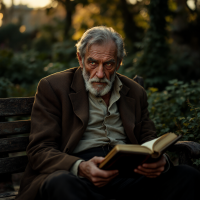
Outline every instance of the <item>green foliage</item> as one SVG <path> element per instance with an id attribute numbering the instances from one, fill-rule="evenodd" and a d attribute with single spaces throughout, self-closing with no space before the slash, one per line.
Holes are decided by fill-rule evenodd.
<path id="1" fill-rule="evenodd" d="M 154 122 L 155 123 L 158 134 L 159 135 L 161 135 L 167 132 L 175 132 L 179 130 L 177 124 L 177 120 L 183 118 L 187 118 L 191 119 L 192 117 L 192 112 L 189 107 L 187 103 L 188 99 L 191 104 L 194 104 L 196 107 L 200 106 L 200 81 L 197 82 L 191 81 L 190 85 L 189 83 L 184 84 L 182 81 L 175 80 L 171 80 L 173 81 L 169 81 L 169 86 L 166 87 L 164 91 L 160 92 L 159 93 L 157 88 L 150 88 L 147 90 L 149 106 L 150 117 Z"/>
<path id="2" fill-rule="evenodd" d="M 33 45 L 33 49 L 37 51 L 41 51 L 45 52 L 51 50 L 51 41 L 46 38 L 42 37 L 39 38 L 34 40 Z"/>
<path id="3" fill-rule="evenodd" d="M 12 89 L 13 84 L 7 79 L 3 77 L 0 77 L 0 98 L 9 96 L 9 94 Z"/>
<path id="4" fill-rule="evenodd" d="M 198 159 L 193 159 L 193 163 L 194 167 L 200 170 L 200 158 L 196 158 Z"/>
<path id="5" fill-rule="evenodd" d="M 14 84 L 30 84 L 36 82 L 37 82 L 43 77 L 49 74 L 43 70 L 43 69 L 46 64 L 47 66 L 48 61 L 46 57 L 45 58 L 38 52 L 31 51 L 23 54 L 17 54 L 13 55 L 11 51 L 9 49 L 6 54 L 6 50 L 0 50 L 0 55 L 4 54 L 5 55 L 1 57 L 0 62 L 2 65 L 0 68 L 0 73 L 2 77 L 9 79 L 9 81 L 13 83 Z"/>
<path id="6" fill-rule="evenodd" d="M 154 121 L 158 135 L 159 136 L 164 134 L 168 132 L 174 132 L 178 135 L 182 135 L 181 140 L 186 141 L 192 141 L 200 143 L 200 81 L 197 82 L 191 81 L 191 83 L 186 83 L 186 84 L 181 81 L 175 80 L 171 80 L 173 81 L 169 81 L 169 86 L 166 87 L 164 91 L 158 92 L 158 88 L 150 88 L 147 90 L 149 106 L 150 118 Z M 193 163 L 196 168 L 200 169 L 200 159 L 193 159 Z M 175 157 L 177 156 L 174 154 L 169 154 Z"/>
<path id="7" fill-rule="evenodd" d="M 15 53 L 15 55 L 12 50 L 8 49 L 0 50 L 0 75 L 1 73 L 0 82 L 0 97 L 23 96 L 34 96 L 36 89 L 36 87 L 40 79 L 50 74 L 70 68 L 79 66 L 76 56 L 76 52 L 75 43 L 68 39 L 68 41 L 56 43 L 50 47 L 51 52 L 46 48 L 40 49 L 41 51 L 31 50 L 19 54 Z M 35 49 L 39 50 L 39 49 L 35 48 Z"/>
<path id="8" fill-rule="evenodd" d="M 200 106 L 195 106 L 188 101 L 188 105 L 190 108 L 191 113 L 186 116 L 188 117 L 178 117 L 176 120 L 176 124 L 178 128 L 179 129 L 175 132 L 178 134 L 183 136 L 182 139 L 182 140 L 187 141 L 194 141 L 200 143 Z M 195 167 L 200 170 L 200 159 L 192 159 L 194 167 Z"/>
<path id="9" fill-rule="evenodd" d="M 12 51 L 4 49 L 5 50 L 0 50 L 0 75 L 1 73 L 0 82 L 0 97 L 6 98 L 4 97 L 19 96 L 33 96 L 35 93 L 36 86 L 39 80 L 43 77 L 48 75 L 49 73 L 45 71 L 44 72 L 44 68 L 48 63 L 49 62 L 46 55 L 45 55 L 41 51 L 41 53 L 33 51 L 29 51 L 25 53 L 21 54 L 16 54 L 14 55 Z"/>
<path id="10" fill-rule="evenodd" d="M 0 73 L 2 77 L 7 70 L 7 67 L 10 63 L 13 57 L 13 51 L 9 49 L 2 49 L 4 50 L 0 50 Z"/>
<path id="11" fill-rule="evenodd" d="M 157 0 L 151 0 L 149 6 L 147 6 L 150 19 L 150 23 L 144 39 L 141 45 L 141 51 L 135 53 L 133 61 L 133 67 L 131 67 L 127 70 L 125 70 L 125 74 L 129 74 L 129 77 L 133 77 L 136 73 L 144 78 L 146 87 L 155 87 L 162 91 L 166 87 L 169 80 L 176 79 L 186 82 L 199 79 L 200 68 L 198 67 L 200 63 L 199 56 L 199 37 L 197 25 L 200 18 L 200 12 L 189 13 L 187 7 L 180 2 L 169 0 L 165 0 L 161 1 Z M 195 38 L 195 42 L 191 41 Z"/>
<path id="12" fill-rule="evenodd" d="M 177 133 L 178 134 L 180 134 L 184 137 L 181 139 L 186 140 L 195 141 L 199 143 L 200 143 L 200 111 L 200 107 L 195 106 L 188 101 L 188 105 L 190 108 L 191 113 L 186 116 L 188 117 L 178 117 L 176 120 L 176 124 L 178 128 Z"/>
<path id="13" fill-rule="evenodd" d="M 181 80 L 185 82 L 189 82 L 192 80 L 198 80 L 199 78 L 200 68 L 196 66 L 198 66 L 200 65 L 199 54 L 197 54 L 188 49 L 181 49 L 172 44 L 171 47 L 171 54 L 170 52 L 171 61 L 167 69 L 170 73 L 170 78 L 173 79 L 177 78 L 175 79 Z"/>
<path id="14" fill-rule="evenodd" d="M 52 52 L 52 60 L 53 62 L 57 62 L 65 64 L 65 69 L 68 68 L 79 66 L 78 61 L 76 57 L 76 53 L 75 42 L 73 41 L 67 40 L 63 42 L 58 42 L 53 45 Z"/>
<path id="15" fill-rule="evenodd" d="M 22 49 L 23 45 L 29 46 L 30 44 L 30 33 L 22 33 L 19 31 L 20 25 L 21 24 L 8 24 L 6 25 L 1 27 L 0 30 L 0 44 L 7 47 L 14 48 L 16 50 L 20 50 Z"/>

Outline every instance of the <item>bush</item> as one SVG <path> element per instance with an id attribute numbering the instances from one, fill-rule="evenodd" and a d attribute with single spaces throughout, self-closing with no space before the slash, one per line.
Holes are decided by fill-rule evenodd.
<path id="1" fill-rule="evenodd" d="M 189 85 L 189 83 L 184 84 L 182 81 L 178 81 L 177 79 L 169 81 L 169 86 L 166 87 L 164 91 L 160 92 L 159 93 L 157 88 L 150 88 L 147 90 L 148 98 L 149 105 L 150 117 L 154 122 L 159 135 L 161 135 L 165 133 L 170 131 L 173 132 L 177 131 L 178 129 L 176 121 L 178 118 L 184 117 L 188 118 L 186 117 L 192 114 L 191 113 L 190 107 L 188 107 L 187 101 L 189 100 L 190 102 L 196 106 L 200 106 L 199 97 L 200 99 L 200 81 L 196 82 L 192 81 Z"/>
<path id="2" fill-rule="evenodd" d="M 10 91 L 12 90 L 13 84 L 7 79 L 3 77 L 0 77 L 0 98 L 1 98 L 9 96 Z"/>
<path id="3" fill-rule="evenodd" d="M 15 54 L 14 56 L 12 51 L 8 49 L 3 49 L 5 50 L 0 50 L 0 97 L 3 98 L 17 96 L 31 96 L 35 94 L 36 86 L 39 80 L 43 77 L 48 75 L 48 72 L 44 71 L 44 67 L 49 63 L 48 59 L 44 58 L 43 54 L 39 53 L 40 52 L 29 51 L 25 53 L 21 54 Z"/>
<path id="4" fill-rule="evenodd" d="M 182 135 L 181 140 L 188 141 L 192 141 L 200 143 L 200 81 L 197 82 L 191 81 L 190 85 L 189 83 L 184 84 L 182 81 L 174 80 L 169 81 L 169 86 L 166 87 L 164 91 L 158 92 L 158 88 L 150 88 L 147 90 L 149 106 L 150 117 L 154 122 L 157 130 L 158 136 L 162 135 L 168 132 L 174 132 L 178 135 Z M 193 163 L 196 168 L 200 169 L 200 159 L 194 159 Z"/>
<path id="5" fill-rule="evenodd" d="M 27 49 L 28 48 L 30 47 L 30 43 L 31 35 L 30 33 L 25 33 L 27 32 L 21 33 L 19 30 L 19 29 L 21 25 L 19 24 L 9 24 L 2 26 L 0 30 L 0 46 L 7 47 L 14 49 L 18 51 L 22 49 L 25 45 Z"/>
<path id="6" fill-rule="evenodd" d="M 0 50 L 0 97 L 4 98 L 8 97 L 21 96 L 33 96 L 35 93 L 37 85 L 40 79 L 50 74 L 65 70 L 65 69 L 78 66 L 78 62 L 76 56 L 76 49 L 72 43 L 73 42 L 68 41 L 61 43 L 56 43 L 53 47 L 53 52 L 30 50 L 25 52 L 19 53 L 14 54 L 12 50 L 6 49 Z"/>
<path id="7" fill-rule="evenodd" d="M 191 114 L 190 114 L 186 117 L 178 117 L 176 121 L 176 126 L 177 124 L 178 130 L 175 132 L 178 134 L 183 136 L 182 139 L 182 140 L 186 140 L 193 141 L 200 143 L 200 107 L 197 107 L 192 104 L 188 101 L 188 105 L 190 108 Z M 200 170 L 200 158 L 196 159 L 193 159 L 193 164 L 196 168 Z"/>
<path id="8" fill-rule="evenodd" d="M 188 105 L 190 108 L 191 113 L 186 117 L 178 117 L 176 120 L 176 125 L 178 129 L 177 132 L 177 134 L 181 134 L 183 136 L 183 140 L 188 140 L 195 141 L 199 143 L 200 143 L 200 107 L 197 107 L 193 105 L 188 101 Z"/>

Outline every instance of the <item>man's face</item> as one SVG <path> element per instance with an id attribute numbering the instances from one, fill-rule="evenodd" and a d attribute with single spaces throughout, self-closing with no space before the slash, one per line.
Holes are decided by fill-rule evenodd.
<path id="1" fill-rule="evenodd" d="M 112 41 L 109 42 L 101 45 L 96 44 L 92 45 L 88 50 L 87 48 L 84 61 L 84 65 L 78 53 L 78 56 L 80 65 L 83 70 L 83 75 L 86 85 L 86 89 L 96 96 L 103 96 L 109 92 L 115 79 L 115 74 L 116 70 L 118 70 L 119 66 L 117 66 L 117 49 L 115 43 Z"/>

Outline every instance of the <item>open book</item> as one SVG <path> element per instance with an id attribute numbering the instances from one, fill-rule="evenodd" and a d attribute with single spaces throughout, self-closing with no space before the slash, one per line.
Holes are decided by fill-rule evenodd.
<path id="1" fill-rule="evenodd" d="M 129 170 L 133 171 L 133 169 L 137 168 L 137 166 L 143 164 L 141 163 L 149 162 L 153 162 L 160 158 L 160 157 L 167 149 L 178 141 L 181 137 L 173 133 L 167 133 L 158 138 L 152 140 L 145 143 L 141 145 L 135 144 L 137 145 L 125 144 L 119 144 L 114 147 L 100 164 L 99 167 L 101 169 L 119 169 L 119 171 Z"/>

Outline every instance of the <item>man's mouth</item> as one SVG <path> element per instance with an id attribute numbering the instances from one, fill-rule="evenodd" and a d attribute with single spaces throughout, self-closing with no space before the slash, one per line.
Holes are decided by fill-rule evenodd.
<path id="1" fill-rule="evenodd" d="M 104 85 L 108 83 L 104 82 L 91 82 L 94 84 L 100 85 Z"/>
<path id="2" fill-rule="evenodd" d="M 107 82 L 93 82 L 91 83 L 100 84 L 105 84 Z"/>
<path id="3" fill-rule="evenodd" d="M 108 83 L 104 82 L 92 82 L 92 84 L 96 85 L 98 87 L 103 87 Z"/>

